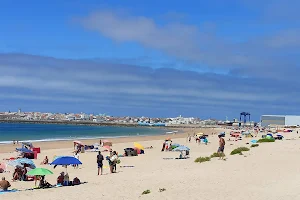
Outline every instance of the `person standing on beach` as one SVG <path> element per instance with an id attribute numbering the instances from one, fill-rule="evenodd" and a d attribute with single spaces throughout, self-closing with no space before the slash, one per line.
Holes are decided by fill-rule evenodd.
<path id="1" fill-rule="evenodd" d="M 218 151 L 219 159 L 224 159 L 224 155 L 225 141 L 224 139 L 221 135 L 217 136 L 219 137 L 219 146 Z"/>
<path id="2" fill-rule="evenodd" d="M 98 171 L 98 175 L 101 174 L 102 176 L 103 166 L 103 160 L 104 160 L 103 156 L 99 150 L 97 157 Z"/>
<path id="3" fill-rule="evenodd" d="M 79 160 L 79 157 L 78 152 L 75 152 L 74 157 Z M 78 166 L 80 165 L 76 164 L 74 165 L 74 169 L 77 168 L 78 168 Z"/>

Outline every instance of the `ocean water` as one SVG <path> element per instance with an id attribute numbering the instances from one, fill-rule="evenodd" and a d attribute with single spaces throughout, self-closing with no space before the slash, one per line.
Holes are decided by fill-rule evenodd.
<path id="1" fill-rule="evenodd" d="M 163 134 L 168 131 L 165 129 L 146 127 L 132 127 L 98 126 L 70 125 L 52 124 L 36 124 L 14 123 L 0 123 L 0 144 L 12 143 L 13 140 L 24 141 L 29 141 L 33 142 L 38 141 L 51 141 L 66 140 L 85 139 L 104 138 L 121 137 L 151 135 L 158 135 Z"/>

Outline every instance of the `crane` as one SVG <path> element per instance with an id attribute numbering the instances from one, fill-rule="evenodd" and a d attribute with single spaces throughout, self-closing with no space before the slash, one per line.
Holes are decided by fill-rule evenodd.
<path id="1" fill-rule="evenodd" d="M 240 115 L 240 123 L 242 120 L 242 116 L 243 118 L 244 127 L 245 126 L 247 119 L 247 115 L 249 118 L 248 117 L 250 123 L 250 116 L 251 114 L 247 112 L 241 112 Z"/>

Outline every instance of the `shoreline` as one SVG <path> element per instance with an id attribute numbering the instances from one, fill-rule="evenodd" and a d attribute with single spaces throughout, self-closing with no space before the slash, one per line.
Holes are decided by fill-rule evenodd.
<path id="1" fill-rule="evenodd" d="M 201 128 L 197 129 L 191 128 L 171 128 L 168 130 L 179 131 L 168 134 L 150 135 L 144 136 L 146 135 L 117 137 L 110 137 L 102 138 L 104 137 L 99 137 L 92 139 L 81 139 L 81 140 L 84 144 L 91 145 L 96 144 L 94 143 L 99 143 L 99 140 L 108 140 L 115 144 L 133 142 L 141 141 L 162 140 L 166 139 L 166 137 L 171 137 L 172 139 L 179 138 L 183 138 L 187 137 L 187 134 L 191 134 L 199 132 L 202 132 L 206 134 L 211 135 L 212 133 L 212 129 L 210 128 Z M 73 148 L 73 141 L 75 140 L 61 140 L 59 141 L 46 141 L 32 142 L 33 146 L 42 148 L 41 149 L 41 151 L 45 150 L 56 149 Z M 11 143 L 9 144 L 1 144 L 0 147 L 0 153 L 7 153 L 15 151 L 15 148 L 17 148 L 21 147 L 21 143 L 14 145 Z"/>
<path id="2" fill-rule="evenodd" d="M 186 137 L 186 133 L 184 132 L 177 132 L 179 133 L 168 134 L 154 135 L 142 136 L 144 135 L 138 136 L 127 136 L 115 138 L 101 138 L 101 137 L 93 139 L 81 139 L 82 143 L 88 145 L 92 145 L 96 143 L 99 143 L 100 139 L 103 140 L 108 140 L 114 144 L 133 142 L 140 141 L 162 140 L 166 139 L 166 137 L 177 138 L 181 138 Z M 48 141 L 32 142 L 33 146 L 36 147 L 40 147 L 42 152 L 44 150 L 60 149 L 69 148 L 73 148 L 73 141 L 75 140 L 61 140 L 59 141 Z M 7 153 L 15 151 L 15 148 L 19 148 L 23 145 L 21 143 L 13 145 L 12 143 L 10 144 L 1 144 L 0 147 L 0 153 Z"/>

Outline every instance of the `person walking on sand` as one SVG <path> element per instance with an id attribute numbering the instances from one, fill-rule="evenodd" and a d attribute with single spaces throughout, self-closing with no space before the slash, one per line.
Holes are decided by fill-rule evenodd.
<path id="1" fill-rule="evenodd" d="M 224 159 L 224 154 L 225 142 L 224 138 L 220 135 L 218 135 L 219 139 L 219 146 L 218 151 L 219 159 Z"/>
<path id="2" fill-rule="evenodd" d="M 103 156 L 99 150 L 97 157 L 98 171 L 98 175 L 101 174 L 102 176 L 103 166 L 103 160 L 104 160 Z"/>

